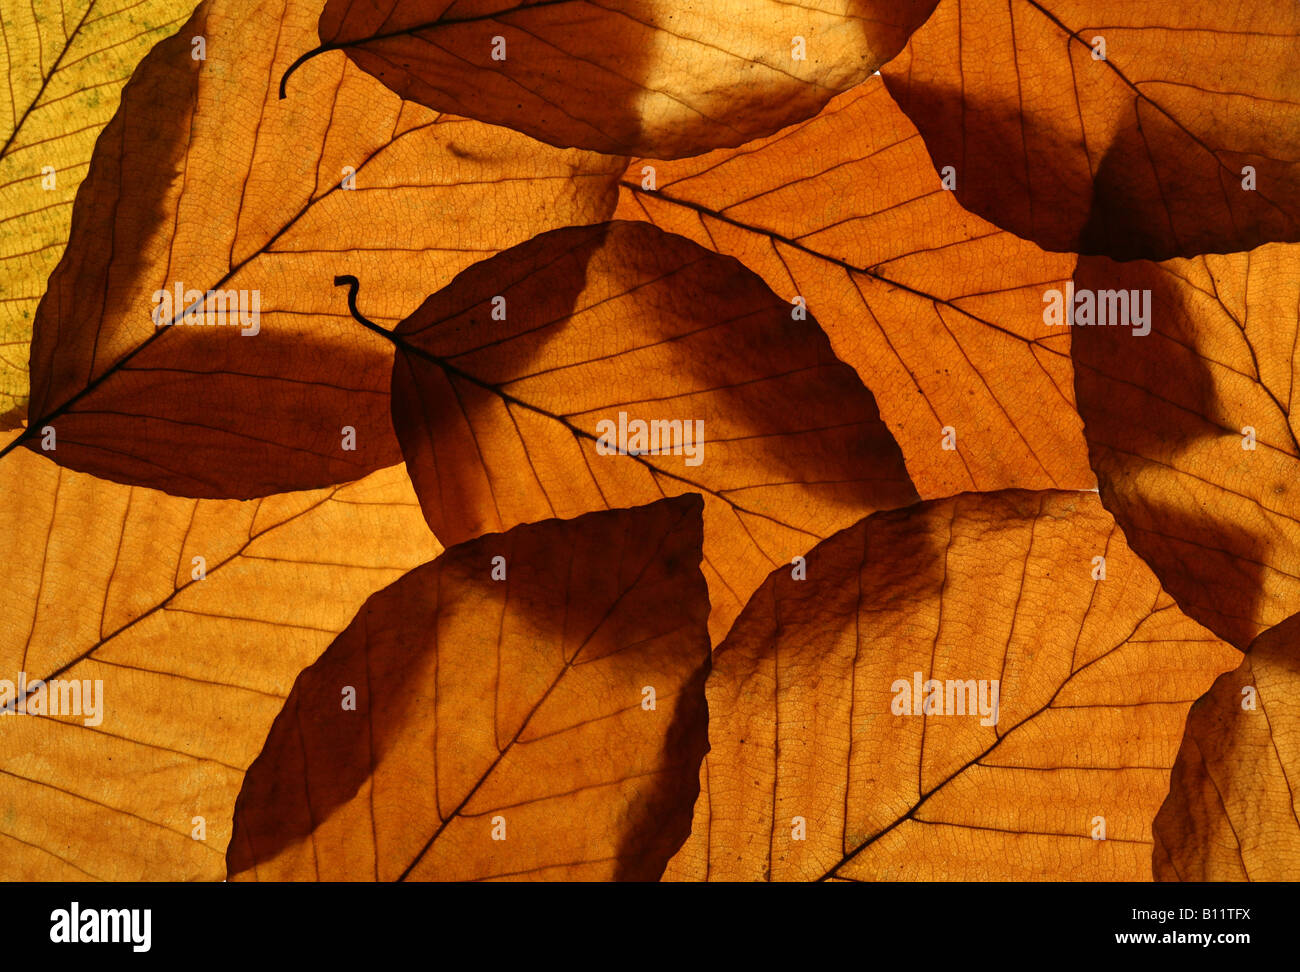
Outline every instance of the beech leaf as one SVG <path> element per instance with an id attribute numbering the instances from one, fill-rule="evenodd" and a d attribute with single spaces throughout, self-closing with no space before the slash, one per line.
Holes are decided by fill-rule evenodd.
<path id="1" fill-rule="evenodd" d="M 774 570 L 717 650 L 707 687 L 710 750 L 705 760 L 691 836 L 664 876 L 677 880 L 1151 880 L 1151 820 L 1165 795 L 1187 708 L 1220 672 L 1236 665 L 1241 656 L 1181 613 L 1091 493 L 1007 491 L 965 495 L 871 516 L 809 551 L 805 581 Z"/>
<path id="2" fill-rule="evenodd" d="M 1295 783 L 1300 757 L 1296 747 L 1300 737 L 1300 616 L 1294 616 L 1257 637 L 1238 668 L 1219 677 L 1206 695 L 1193 705 L 1171 779 L 1170 792 L 1155 820 L 1153 863 L 1156 881 L 1300 881 L 1300 816 Z"/>
<path id="3" fill-rule="evenodd" d="M 815 320 L 775 295 L 738 262 L 644 223 L 617 221 L 600 226 L 557 229 L 466 270 L 398 326 L 393 335 L 399 346 L 393 374 L 393 421 L 429 523 L 444 545 L 539 519 L 644 503 L 685 492 L 700 492 L 705 498 L 704 570 L 713 600 L 711 628 L 716 640 L 769 571 L 867 513 L 908 504 L 917 499 L 896 444 L 880 419 L 874 401 L 851 368 L 837 360 Z"/>
<path id="4" fill-rule="evenodd" d="M 936 168 L 953 166 L 958 197 L 970 210 L 1051 250 L 1154 259 L 1246 250 L 1269 241 L 1300 241 L 1300 5 L 1264 0 L 1239 0 L 1228 8 L 1196 2 L 1101 0 L 942 0 L 928 22 L 913 35 L 905 51 L 882 70 L 891 92 L 924 135 Z"/>
<path id="5" fill-rule="evenodd" d="M 1150 308 L 1150 334 L 1113 326 L 1074 326 L 1077 398 L 1103 501 L 1123 527 L 1132 544 L 1187 613 L 1239 648 L 1300 609 L 1300 489 L 1300 451 L 1292 409 L 1300 325 L 1300 246 L 1272 244 L 1245 253 L 1169 261 L 1116 263 L 1100 256 L 1079 261 L 1074 301 L 1145 300 Z"/>
<path id="6" fill-rule="evenodd" d="M 300 670 L 318 657 L 371 593 L 441 550 L 424 523 L 403 467 L 389 468 L 346 486 L 244 502 L 185 499 L 96 479 L 18 450 L 0 464 L 0 679 L 11 683 L 26 672 L 29 704 L 38 680 L 90 686 L 77 711 L 0 715 L 0 881 L 221 881 L 235 802 L 244 776 Z"/>
<path id="7" fill-rule="evenodd" d="M 140 58 L 160 39 L 175 30 L 189 16 L 196 0 L 75 0 L 61 4 L 58 17 L 26 0 L 0 0 L 0 58 L 5 64 L 8 82 L 0 88 L 0 227 L 6 245 L 0 256 L 0 430 L 18 427 L 25 416 L 29 386 L 27 360 L 33 320 L 48 278 L 66 244 L 74 194 L 85 173 L 95 140 L 117 106 L 120 89 Z"/>
<path id="8" fill-rule="evenodd" d="M 706 734 L 703 684 L 709 661 L 707 592 L 699 569 L 702 504 L 698 496 L 683 496 L 642 507 L 524 526 L 459 545 L 373 596 L 320 660 L 301 674 L 240 794 L 229 855 L 231 877 L 244 880 L 541 880 L 656 879 L 688 832 Z"/>
<path id="9" fill-rule="evenodd" d="M 340 50 L 403 97 L 428 106 L 515 129 L 552 144 L 616 153 L 677 157 L 741 143 L 816 113 L 833 95 L 867 78 L 895 54 L 934 8 L 936 0 L 816 0 L 796 5 L 777 0 L 729 0 L 689 5 L 660 0 L 397 0 L 383 4 L 330 0 L 320 21 L 321 50 Z M 301 98 L 297 86 L 309 67 L 284 80 L 284 92 Z"/>
<path id="10" fill-rule="evenodd" d="M 622 166 L 601 155 L 552 149 L 517 134 L 408 105 L 337 53 L 321 58 L 294 100 L 278 100 L 277 77 L 312 41 L 309 25 L 321 10 L 321 0 L 216 1 L 202 5 L 182 30 L 153 49 L 124 91 L 121 109 L 103 132 L 74 210 L 70 243 L 37 314 L 32 352 L 32 420 L 24 443 L 81 472 L 185 495 L 242 498 L 351 480 L 401 459 L 387 414 L 392 345 L 357 326 L 337 307 L 332 279 L 340 271 L 384 276 L 370 312 L 396 322 L 462 267 L 552 226 L 603 219 L 614 206 L 612 181 Z M 57 435 L 54 450 L 42 442 L 46 427 Z"/>
<path id="11" fill-rule="evenodd" d="M 936 175 L 915 129 L 895 104 L 879 79 L 872 79 L 831 101 L 817 117 L 750 144 L 675 162 L 635 159 L 623 176 L 618 218 L 640 218 L 742 261 L 787 300 L 800 296 L 825 330 L 837 355 L 854 368 L 875 397 L 922 497 L 941 497 L 968 489 L 1031 488 L 1091 488 L 1095 485 L 1073 400 L 1068 331 L 1042 322 L 1042 294 L 1069 281 L 1075 258 L 1046 252 L 964 211 Z M 647 189 L 646 167 L 654 172 L 654 186 Z"/>

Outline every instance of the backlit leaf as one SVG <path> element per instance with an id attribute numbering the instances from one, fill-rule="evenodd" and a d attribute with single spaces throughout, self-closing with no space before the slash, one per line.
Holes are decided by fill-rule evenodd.
<path id="1" fill-rule="evenodd" d="M 184 499 L 94 479 L 19 450 L 0 463 L 0 679 L 102 680 L 100 722 L 88 715 L 0 715 L 0 880 L 222 880 L 234 804 L 244 776 L 301 668 L 315 660 L 371 593 L 441 550 L 425 526 L 402 467 L 378 471 L 360 482 L 320 491 L 284 494 L 246 502 Z M 206 839 L 194 839 L 197 816 L 203 818 Z"/>
<path id="2" fill-rule="evenodd" d="M 22 0 L 0 0 L 0 61 L 4 62 L 9 84 L 0 86 L 0 259 L 0 429 L 16 428 L 25 416 L 28 393 L 28 355 L 33 319 L 48 278 L 66 244 L 74 194 L 86 172 L 95 140 L 117 106 L 120 89 L 141 57 L 160 39 L 174 31 L 191 13 L 196 0 L 76 0 L 59 4 L 57 13 L 49 5 Z"/>
<path id="3" fill-rule="evenodd" d="M 513 128 L 553 144 L 616 153 L 682 157 L 721 146 L 734 146 L 816 113 L 835 94 L 865 79 L 901 49 L 909 34 L 934 10 L 935 0 L 817 0 L 796 4 L 775 0 L 727 0 L 690 4 L 656 0 L 397 0 L 385 4 L 331 0 L 321 18 L 320 35 L 326 49 L 339 49 L 402 96 L 432 107 Z M 313 69 L 298 70 L 285 89 L 299 98 L 298 78 Z"/>
<path id="4" fill-rule="evenodd" d="M 882 71 L 894 96 L 925 136 L 935 167 L 954 166 L 959 199 L 976 213 L 1050 249 L 1153 259 L 1250 249 L 1264 242 L 1300 240 L 1300 4 L 1270 0 L 1239 0 L 1230 5 L 1166 0 L 943 0 L 903 53 Z"/>
<path id="5" fill-rule="evenodd" d="M 1091 487 L 1095 484 L 1074 407 L 1068 331 L 1043 325 L 1043 291 L 1065 285 L 1075 258 L 1045 252 L 963 210 L 935 173 L 916 131 L 875 78 L 833 100 L 818 117 L 751 144 L 676 162 L 636 159 L 624 175 L 618 217 L 644 219 L 742 261 L 788 301 L 801 296 L 826 331 L 837 355 L 853 367 L 875 396 L 922 497 L 940 497 L 967 489 Z M 654 169 L 655 188 L 646 188 L 645 167 Z"/>
<path id="6" fill-rule="evenodd" d="M 1237 664 L 1239 654 L 1180 613 L 1091 493 L 1007 492 L 965 495 L 871 516 L 808 552 L 806 581 L 773 571 L 717 650 L 707 688 L 710 742 L 691 836 L 665 874 L 677 880 L 1150 880 L 1151 818 L 1165 795 L 1187 708 L 1217 674 Z M 1097 577 L 1096 557 L 1104 557 L 1104 580 Z"/>
<path id="7" fill-rule="evenodd" d="M 1170 792 L 1155 821 L 1154 871 L 1157 881 L 1300 881 L 1300 807 L 1297 803 L 1296 781 L 1300 766 L 1300 617 L 1294 616 L 1256 638 L 1238 669 L 1221 675 L 1207 694 L 1191 708 L 1185 734 L 1172 775 Z"/>
<path id="8" fill-rule="evenodd" d="M 851 368 L 837 360 L 814 318 L 794 319 L 792 308 L 737 262 L 640 222 L 619 222 L 553 231 L 467 270 L 400 324 L 393 335 L 400 345 L 393 377 L 393 420 L 428 521 L 444 545 L 543 518 L 635 505 L 690 491 L 705 496 L 704 572 L 713 598 L 711 629 L 716 641 L 768 572 L 870 511 L 904 505 L 917 499 L 896 444 L 879 418 L 874 401 Z M 678 423 L 650 442 L 633 439 L 637 423 Z"/>
<path id="9" fill-rule="evenodd" d="M 1077 398 L 1103 501 L 1121 523 L 1132 544 L 1187 613 L 1243 650 L 1257 634 L 1300 610 L 1300 450 L 1292 408 L 1300 327 L 1300 246 L 1275 244 L 1245 253 L 1169 261 L 1116 263 L 1104 258 L 1081 259 L 1076 278 L 1076 305 L 1089 293 L 1148 300 L 1151 332 L 1144 336 L 1125 326 L 1075 326 L 1073 330 Z"/>
<path id="10" fill-rule="evenodd" d="M 699 568 L 702 507 L 699 497 L 680 497 L 644 507 L 524 526 L 457 546 L 373 596 L 320 660 L 300 676 L 240 794 L 229 856 L 231 876 L 247 880 L 657 879 L 688 831 L 706 733 L 703 684 L 708 665 L 707 594 Z M 354 711 L 341 704 L 347 685 L 356 689 Z M 506 576 L 493 579 L 497 557 Z"/>
<path id="11" fill-rule="evenodd" d="M 400 459 L 387 414 L 391 345 L 348 320 L 337 301 L 332 277 L 346 270 L 382 280 L 370 309 L 375 316 L 396 322 L 462 267 L 552 226 L 603 218 L 613 206 L 614 159 L 545 146 L 517 134 L 405 104 L 337 52 L 319 59 L 294 100 L 278 100 L 277 77 L 309 45 L 321 0 L 214 0 L 201 6 L 183 30 L 154 49 L 124 91 L 122 108 L 104 131 L 75 209 L 70 244 L 38 312 L 33 341 L 31 448 L 46 425 L 56 429 L 59 464 L 104 477 L 193 496 L 242 498 L 353 479 Z M 211 297 L 195 323 L 181 317 L 207 290 L 261 313 L 256 329 Z M 193 59 L 195 35 L 205 38 L 206 60 Z M 161 295 L 181 284 L 183 296 L 168 306 Z"/>

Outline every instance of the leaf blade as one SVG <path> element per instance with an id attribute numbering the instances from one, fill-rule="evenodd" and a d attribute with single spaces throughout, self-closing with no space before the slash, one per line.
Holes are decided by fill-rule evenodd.
<path id="1" fill-rule="evenodd" d="M 402 343 L 393 377 L 393 421 L 432 529 L 447 543 L 542 518 L 643 503 L 684 492 L 700 492 L 706 503 L 705 570 L 715 602 L 710 626 L 716 639 L 771 567 L 799 554 L 813 541 L 868 511 L 911 503 L 916 497 L 898 450 L 867 391 L 848 366 L 837 360 L 814 320 L 794 320 L 791 309 L 738 263 L 641 223 L 620 222 L 553 231 L 468 270 L 399 325 L 394 336 Z M 678 422 L 654 442 L 613 441 L 637 423 Z M 506 320 L 493 320 L 492 307 L 503 297 Z M 635 455 L 636 448 L 658 448 L 658 454 Z"/>
<path id="2" fill-rule="evenodd" d="M 864 79 L 895 54 L 935 6 L 934 0 L 817 2 L 796 7 L 767 0 L 742 0 L 721 6 L 688 8 L 654 0 L 435 3 L 424 0 L 402 0 L 384 9 L 331 1 L 322 16 L 319 33 L 326 49 L 339 49 L 406 99 L 515 129 L 560 147 L 576 146 L 614 154 L 692 155 L 722 145 L 737 145 L 814 113 L 834 94 Z"/>
<path id="3" fill-rule="evenodd" d="M 617 218 L 645 220 L 745 263 L 782 296 L 800 295 L 826 331 L 838 356 L 854 368 L 876 397 L 922 497 L 939 497 L 970 489 L 1033 488 L 1091 488 L 1095 485 L 1074 407 L 1068 332 L 1043 324 L 1041 298 L 1044 290 L 1068 282 L 1075 258 L 1046 252 L 964 211 L 933 172 L 916 130 L 875 78 L 832 100 L 819 116 L 734 151 L 722 150 L 679 162 L 635 159 L 624 174 Z M 654 170 L 656 187 L 645 189 L 646 165 Z M 955 439 L 951 450 L 943 444 L 950 428 Z"/>
<path id="4" fill-rule="evenodd" d="M 378 593 L 318 662 L 300 677 L 241 793 L 230 852 L 230 872 L 236 880 L 655 879 L 687 833 L 705 735 L 703 679 L 708 667 L 707 594 L 698 568 L 702 504 L 698 497 L 680 497 L 643 507 L 523 526 L 457 546 Z M 339 686 L 357 686 L 356 712 L 341 711 Z M 644 708 L 643 683 L 656 690 L 655 709 Z M 496 557 L 504 558 L 505 577 L 492 579 Z"/>
<path id="5" fill-rule="evenodd" d="M 774 572 L 717 650 L 707 689 L 711 734 L 691 838 L 670 864 L 666 878 L 680 880 L 1048 880 L 1066 873 L 1100 879 L 1150 879 L 1150 821 L 1163 795 L 1187 707 L 1216 674 L 1236 663 L 1238 654 L 1179 613 L 1090 493 L 1006 491 L 962 496 L 871 516 L 809 551 L 807 581 Z M 1090 580 L 1093 554 L 1106 556 L 1106 580 Z M 939 681 L 939 711 L 925 709 L 931 678 Z M 1097 815 L 1105 817 L 1105 840 L 1093 840 Z M 919 682 L 921 711 L 911 699 Z"/>
<path id="6" fill-rule="evenodd" d="M 19 450 L 0 464 L 0 484 L 11 501 L 0 508 L 4 583 L 0 585 L 0 677 L 11 682 L 24 670 L 30 680 L 101 681 L 99 725 L 68 715 L 0 716 L 0 870 L 5 880 L 223 880 L 231 815 L 245 770 L 257 755 L 297 673 L 322 653 L 367 595 L 442 549 L 427 531 L 404 469 L 395 467 L 346 486 L 244 502 L 183 499 L 94 479 Z M 195 817 L 204 818 L 205 840 L 194 839 Z M 196 580 L 194 557 L 202 557 L 206 579 Z"/>
<path id="7" fill-rule="evenodd" d="M 1300 24 L 1294 8 L 1257 0 L 1238 5 L 1226 20 L 1208 7 L 1171 3 L 1133 5 L 1113 0 L 1083 4 L 1066 0 L 946 0 L 898 58 L 882 71 L 892 93 L 925 135 L 936 165 L 955 165 L 961 202 L 982 216 L 1052 250 L 1155 260 L 1206 253 L 1241 251 L 1272 241 L 1295 241 L 1300 233 L 1300 174 L 1296 135 L 1300 109 L 1296 47 Z M 1105 40 L 1105 59 L 1094 58 L 1098 36 Z M 1246 166 L 1251 166 L 1256 183 L 1246 189 Z"/>
<path id="8" fill-rule="evenodd" d="M 304 99 L 279 101 L 273 78 L 310 43 L 309 21 L 320 9 L 319 0 L 262 0 L 251 9 L 219 0 L 200 7 L 186 28 L 154 49 L 123 94 L 123 106 L 105 130 L 74 213 L 71 243 L 37 315 L 33 345 L 32 425 L 24 444 L 32 449 L 46 424 L 61 432 L 56 461 L 83 471 L 185 495 L 243 498 L 355 479 L 400 458 L 387 415 L 392 348 L 381 336 L 358 329 L 338 305 L 332 279 L 343 270 L 382 272 L 388 284 L 376 315 L 399 320 L 444 276 L 541 228 L 601 218 L 612 206 L 605 157 L 555 150 L 511 133 L 406 105 L 338 54 L 320 60 Z M 207 60 L 193 60 L 190 35 L 206 37 Z M 255 327 L 229 309 L 235 305 L 261 316 Z M 182 314 L 206 294 L 201 317 Z M 354 170 L 355 189 L 345 188 L 345 167 Z M 447 213 L 465 211 L 474 218 L 445 221 Z"/>

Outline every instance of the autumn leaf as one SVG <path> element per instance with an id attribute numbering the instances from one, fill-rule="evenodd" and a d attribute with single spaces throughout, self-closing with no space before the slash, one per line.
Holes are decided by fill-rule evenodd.
<path id="1" fill-rule="evenodd" d="M 57 8 L 0 0 L 0 231 L 0 881 L 1291 880 L 1300 860 L 1289 691 L 1300 628 L 1300 511 L 1292 507 L 1300 438 L 1290 419 L 1300 326 L 1300 11 L 1257 0 L 1222 9 L 1157 0 L 807 0 L 389 0 L 69 0 Z"/>
<path id="2" fill-rule="evenodd" d="M 1295 701 L 1300 690 L 1300 614 L 1268 630 L 1253 642 L 1239 668 L 1220 676 L 1207 694 L 1192 707 L 1172 775 L 1170 792 L 1154 822 L 1155 845 L 1153 859 L 1155 878 L 1162 881 L 1294 881 L 1300 879 L 1300 821 L 1294 788 L 1299 760 L 1300 712 Z"/>
<path id="3" fill-rule="evenodd" d="M 194 8 L 194 0 L 84 0 L 60 5 L 58 16 L 25 0 L 0 0 L 0 58 L 5 64 L 9 84 L 0 86 L 0 224 L 6 244 L 0 254 L 0 391 L 0 429 L 18 428 L 25 416 L 28 394 L 27 358 L 34 314 L 50 273 L 66 243 L 73 197 L 88 165 L 95 139 L 117 106 L 119 91 L 138 61 L 154 43 L 177 28 Z"/>
<path id="4" fill-rule="evenodd" d="M 236 807 L 229 871 L 237 879 L 282 880 L 657 879 L 688 831 L 706 733 L 703 685 L 709 658 L 707 593 L 699 570 L 702 502 L 698 496 L 683 496 L 642 507 L 528 525 L 459 545 L 373 596 L 321 659 L 302 674 L 249 775 Z"/>
<path id="5" fill-rule="evenodd" d="M 1188 706 L 1221 671 L 1236 665 L 1240 655 L 1180 613 L 1091 493 L 1005 491 L 961 496 L 871 516 L 810 550 L 803 580 L 786 568 L 772 572 L 717 651 L 707 686 L 710 745 L 690 839 L 670 864 L 665 878 L 680 880 L 1151 880 L 1150 822 L 1164 795 Z"/>
<path id="6" fill-rule="evenodd" d="M 1295 483 L 1300 470 L 1300 454 L 1292 408 L 1300 301 L 1300 247 L 1275 244 L 1244 253 L 1154 263 L 1143 261 L 1118 264 L 1102 257 L 1080 260 L 1073 299 L 1081 315 L 1087 300 L 1114 306 L 1144 307 L 1150 334 L 1140 334 L 1144 327 L 1074 326 L 1077 398 L 1103 499 L 1140 554 L 1187 613 L 1242 650 L 1264 629 L 1280 622 L 1300 608 L 1300 505 Z"/>
<path id="7" fill-rule="evenodd" d="M 971 211 L 1049 249 L 1149 260 L 1247 250 L 1266 242 L 1300 240 L 1300 6 L 1268 0 L 1241 0 L 1227 8 L 1205 3 L 1053 0 L 943 0 L 901 55 L 882 70 L 891 92 L 924 135 L 936 168 L 953 167 L 958 197 Z"/>
<path id="8" fill-rule="evenodd" d="M 339 50 L 402 96 L 431 107 L 506 126 L 558 146 L 674 158 L 741 143 L 815 114 L 831 97 L 868 77 L 901 49 L 908 36 L 933 11 L 936 0 L 844 0 L 792 4 L 777 0 L 730 0 L 701 5 L 654 0 L 541 0 L 400 0 L 382 5 L 330 0 L 320 21 L 321 50 Z M 301 78 L 314 68 L 296 70 L 285 83 L 285 93 L 299 99 Z"/>
<path id="9" fill-rule="evenodd" d="M 32 354 L 32 415 L 26 446 L 47 449 L 45 428 L 54 428 L 58 463 L 102 477 L 194 496 L 242 498 L 354 479 L 401 458 L 387 418 L 391 344 L 355 325 L 337 305 L 332 277 L 345 270 L 381 280 L 370 311 L 395 323 L 462 267 L 553 226 L 602 219 L 612 208 L 617 159 L 556 150 L 510 132 L 406 105 L 337 52 L 319 60 L 292 100 L 278 100 L 277 77 L 308 47 L 321 0 L 267 0 L 254 4 L 215 0 L 202 5 L 181 32 L 156 47 L 124 90 L 122 107 L 102 135 L 74 212 L 70 244 L 37 315 Z M 205 59 L 196 61 L 195 37 L 203 38 Z"/>
<path id="10" fill-rule="evenodd" d="M 676 162 L 636 159 L 623 176 L 618 218 L 641 218 L 743 261 L 784 298 L 802 297 L 825 330 L 837 355 L 855 369 L 876 398 L 922 497 L 941 497 L 968 489 L 1031 488 L 1091 488 L 1095 485 L 1074 407 L 1068 331 L 1043 324 L 1042 293 L 1069 280 L 1075 259 L 1046 252 L 965 212 L 935 174 L 916 130 L 893 102 L 877 78 L 834 99 L 817 117 L 749 145 Z"/>
<path id="11" fill-rule="evenodd" d="M 837 360 L 815 320 L 774 295 L 740 263 L 642 223 L 620 221 L 547 233 L 465 271 L 395 328 L 399 349 L 393 373 L 393 421 L 429 524 L 445 545 L 535 520 L 607 508 L 633 506 L 690 491 L 705 496 L 704 570 L 714 604 L 710 627 L 716 641 L 769 570 L 873 510 L 904 505 L 917 499 L 896 444 L 879 418 L 873 399 L 850 368 Z"/>
<path id="12" fill-rule="evenodd" d="M 11 684 L 23 671 L 34 696 L 36 680 L 101 683 L 100 691 L 82 696 L 82 715 L 0 716 L 0 880 L 222 880 L 232 813 L 245 770 L 256 756 L 297 674 L 323 651 L 371 593 L 441 550 L 423 522 L 403 468 L 386 469 L 347 486 L 245 502 L 184 499 L 95 479 L 18 450 L 0 461 L 0 672 Z M 99 713 L 88 714 L 93 693 Z M 194 839 L 201 817 L 204 839 Z"/>

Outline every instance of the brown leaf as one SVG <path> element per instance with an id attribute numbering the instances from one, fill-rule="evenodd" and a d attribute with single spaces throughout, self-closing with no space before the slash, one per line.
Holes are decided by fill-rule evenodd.
<path id="1" fill-rule="evenodd" d="M 1130 306 L 1148 292 L 1150 334 L 1140 337 L 1132 327 L 1073 327 L 1077 398 L 1103 499 L 1135 547 L 1186 612 L 1243 650 L 1257 634 L 1300 609 L 1300 489 L 1300 451 L 1292 409 L 1300 302 L 1300 247 L 1271 244 L 1246 253 L 1153 263 L 1142 261 L 1118 264 L 1104 258 L 1081 259 L 1076 278 L 1076 302 L 1082 292 L 1127 291 Z"/>
<path id="2" fill-rule="evenodd" d="M 29 0 L 0 0 L 0 59 L 6 64 L 7 84 L 0 87 L 0 223 L 6 244 L 0 263 L 0 429 L 18 428 L 25 417 L 28 392 L 27 359 L 34 315 L 47 281 L 67 240 L 73 197 L 90 159 L 95 140 L 117 106 L 120 89 L 141 57 L 159 40 L 183 24 L 194 7 L 194 0 L 78 0 L 60 4 L 59 17 L 41 11 Z"/>
<path id="3" fill-rule="evenodd" d="M 1236 664 L 1240 655 L 1180 613 L 1091 493 L 1006 491 L 962 496 L 871 516 L 810 551 L 805 581 L 775 570 L 718 649 L 707 687 L 710 741 L 691 838 L 669 865 L 668 878 L 724 880 L 1150 880 L 1150 821 L 1164 795 L 1187 708 L 1217 674 Z M 943 712 L 916 713 L 912 700 L 917 681 L 925 698 L 943 702 Z M 931 678 L 942 682 L 942 700 L 929 696 Z M 1096 557 L 1104 557 L 1105 579 L 1094 580 Z"/>
<path id="4" fill-rule="evenodd" d="M 552 226 L 602 219 L 612 208 L 615 159 L 556 150 L 513 133 L 405 104 L 337 52 L 319 60 L 292 100 L 278 100 L 277 78 L 308 47 L 321 0 L 215 1 L 203 4 L 183 30 L 154 49 L 124 91 L 122 108 L 104 131 L 74 212 L 71 240 L 37 316 L 32 356 L 31 448 L 46 425 L 56 428 L 59 464 L 100 476 L 196 496 L 241 498 L 353 479 L 400 459 L 387 414 L 391 345 L 357 327 L 339 309 L 332 277 L 345 270 L 378 279 L 371 313 L 395 322 L 462 267 Z M 171 321 L 208 291 L 260 301 L 259 330 L 228 314 L 224 326 L 154 325 L 152 313 Z M 154 296 L 181 283 L 183 297 L 171 308 Z M 215 297 L 205 303 L 202 324 L 222 322 Z M 193 37 L 204 38 L 206 60 L 193 60 Z M 355 429 L 355 449 L 346 448 L 344 427 Z M 345 168 L 354 169 L 355 189 L 344 188 Z"/>
<path id="5" fill-rule="evenodd" d="M 936 168 L 954 166 L 960 201 L 976 213 L 1050 249 L 1153 259 L 1245 250 L 1270 241 L 1300 240 L 1300 6 L 1268 0 L 1240 0 L 1229 7 L 1175 0 L 942 0 L 931 19 L 914 34 L 905 51 L 882 71 L 891 91 L 924 135 Z M 1105 39 L 1105 60 L 1096 58 L 1098 37 Z M 1251 167 L 1254 188 L 1246 189 L 1246 166 Z"/>
<path id="6" fill-rule="evenodd" d="M 319 22 L 323 49 L 339 49 L 406 99 L 515 129 L 555 145 L 674 158 L 741 143 L 816 113 L 833 95 L 865 79 L 900 50 L 911 32 L 933 11 L 936 0 L 855 0 L 793 4 L 775 0 L 730 0 L 699 5 L 656 0 L 400 0 L 382 5 L 331 0 Z M 298 71 L 285 90 L 299 98 L 299 75 L 310 74 L 312 69 Z"/>
<path id="7" fill-rule="evenodd" d="M 794 310 L 740 264 L 643 223 L 620 222 L 554 231 L 470 268 L 398 326 L 394 334 L 400 348 L 393 376 L 393 420 L 428 521 L 446 545 L 525 522 L 611 507 L 633 506 L 689 491 L 705 495 L 704 570 L 713 599 L 711 630 L 718 640 L 766 573 L 867 513 L 916 500 L 896 444 L 879 418 L 874 401 L 850 368 L 838 361 L 813 318 L 793 319 Z M 680 422 L 658 454 L 631 454 L 654 443 L 632 440 L 633 422 Z M 629 437 L 615 442 L 624 421 Z"/>
<path id="8" fill-rule="evenodd" d="M 699 571 L 702 502 L 691 495 L 636 508 L 524 526 L 457 546 L 375 595 L 319 661 L 301 675 L 248 778 L 236 808 L 229 871 L 238 880 L 656 879 L 688 831 L 706 733 L 703 685 L 709 657 L 707 592 Z M 356 689 L 354 710 L 341 703 L 347 685 Z"/>
<path id="9" fill-rule="evenodd" d="M 90 714 L 0 716 L 0 880 L 222 880 L 232 812 L 241 783 L 299 671 L 318 657 L 371 593 L 441 550 L 426 528 L 402 466 L 387 469 L 347 486 L 245 502 L 184 499 L 95 479 L 18 450 L 0 463 L 0 670 L 0 680 L 100 681 L 98 725 Z M 206 839 L 193 839 L 197 816 L 203 818 Z M 195 557 L 203 557 L 204 579 L 196 579 Z"/>
<path id="10" fill-rule="evenodd" d="M 1043 290 L 1065 285 L 1075 259 L 1046 252 L 965 212 L 936 176 L 915 130 L 877 78 L 834 99 L 819 116 L 750 145 L 675 162 L 636 160 L 627 168 L 617 217 L 644 219 L 744 262 L 784 298 L 801 295 L 826 331 L 837 355 L 855 369 L 880 404 L 881 414 L 900 444 L 914 483 L 923 497 L 947 496 L 966 489 L 1033 488 L 1090 488 L 1095 485 L 1074 407 L 1068 332 L 1043 325 Z M 657 188 L 646 189 L 646 165 L 653 167 Z M 953 429 L 955 450 L 943 448 L 946 428 Z"/>
<path id="11" fill-rule="evenodd" d="M 1220 676 L 1207 694 L 1193 705 L 1172 775 L 1170 792 L 1155 820 L 1153 865 L 1157 881 L 1294 881 L 1300 879 L 1300 810 L 1296 796 L 1300 733 L 1300 618 L 1297 614 L 1254 640 L 1239 668 Z"/>

